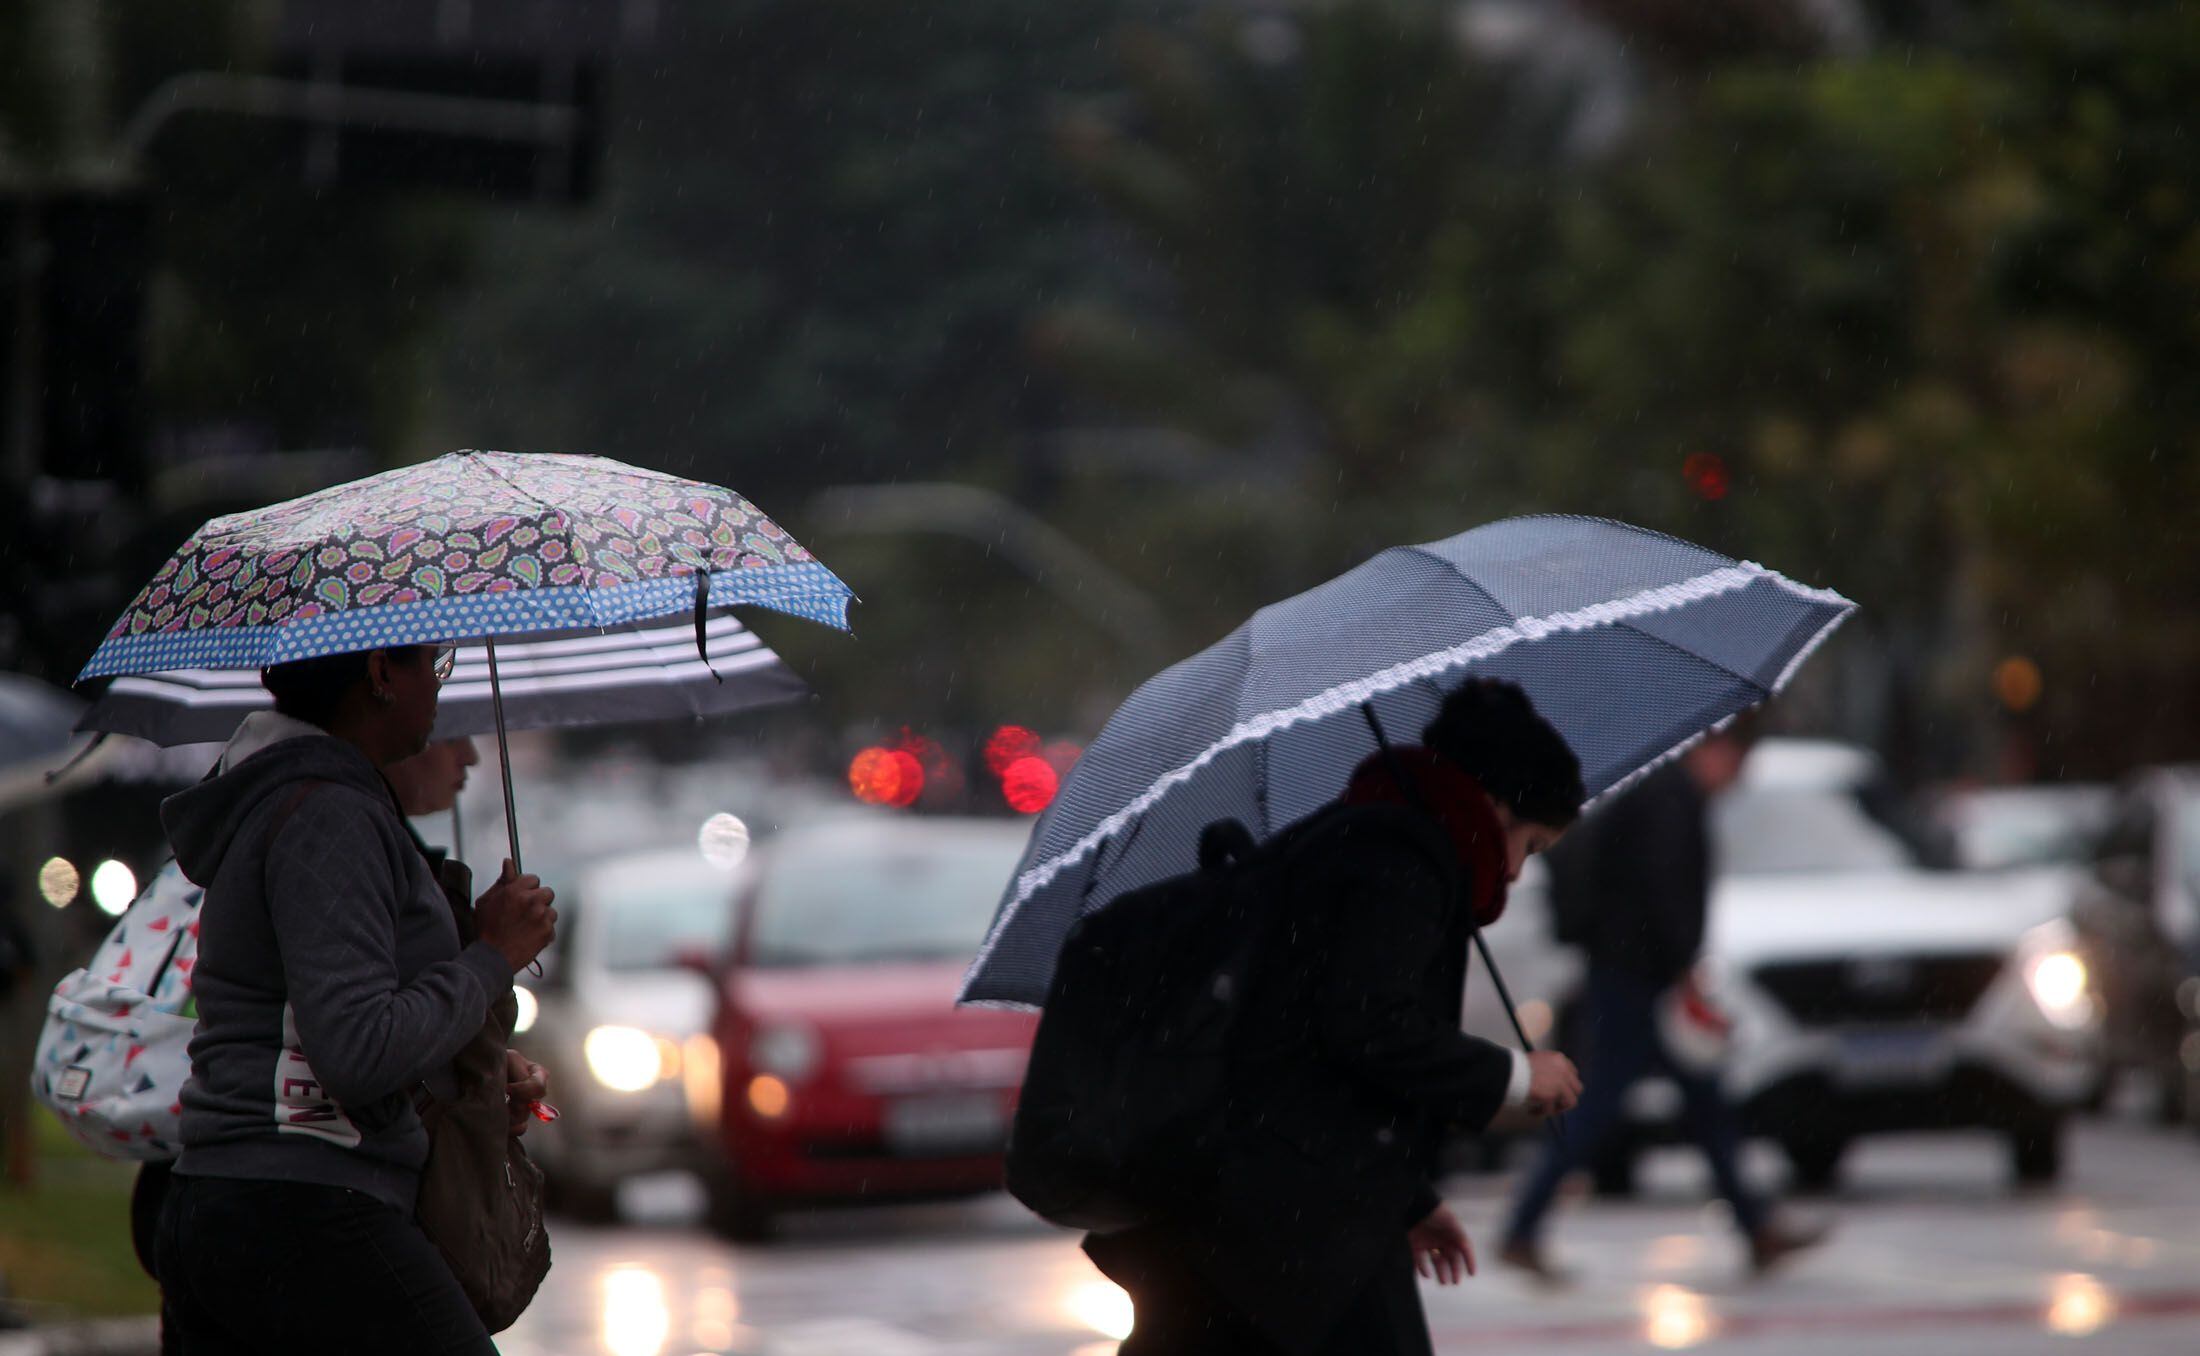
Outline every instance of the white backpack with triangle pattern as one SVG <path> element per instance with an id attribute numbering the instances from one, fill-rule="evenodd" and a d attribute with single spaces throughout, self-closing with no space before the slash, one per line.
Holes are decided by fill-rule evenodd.
<path id="1" fill-rule="evenodd" d="M 122 915 L 87 966 L 69 974 L 54 988 L 31 1074 L 32 1091 L 82 1143 L 103 1156 L 150 1161 L 173 1159 L 181 1152 L 179 1092 L 191 1069 L 187 1047 L 197 1021 L 192 976 L 197 957 L 199 907 L 204 893 L 171 861 L 164 866 Z"/>

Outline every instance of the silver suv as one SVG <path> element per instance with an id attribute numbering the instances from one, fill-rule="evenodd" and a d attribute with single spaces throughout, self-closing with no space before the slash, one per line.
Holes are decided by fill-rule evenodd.
<path id="1" fill-rule="evenodd" d="M 1860 1136 L 1897 1131 L 1986 1130 L 2002 1137 L 2019 1182 L 2046 1182 L 2060 1173 L 2063 1122 L 2100 1084 L 2102 1007 L 2067 913 L 2067 874 L 2056 869 L 1967 872 L 1930 869 L 1919 841 L 1896 829 L 1878 760 L 1862 749 L 1827 741 L 1768 738 L 1753 752 L 1740 783 L 1714 805 L 1714 831 L 1719 864 L 1702 975 L 1736 1023 L 1724 1083 L 1748 1130 L 1782 1145 L 1800 1186 L 1822 1189 L 1835 1184 L 1846 1149 Z M 1597 1165 L 1600 1190 L 1625 1191 L 1639 1146 L 1670 1134 L 1680 1106 L 1677 1088 L 1655 1079 L 1635 1088 L 1629 1109 L 1638 1134 Z"/>

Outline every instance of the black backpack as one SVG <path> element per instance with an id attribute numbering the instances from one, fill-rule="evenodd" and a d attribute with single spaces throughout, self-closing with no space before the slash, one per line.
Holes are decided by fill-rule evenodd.
<path id="1" fill-rule="evenodd" d="M 1005 1163 L 1008 1190 L 1037 1214 L 1055 1223 L 1105 1233 L 1152 1219 L 1154 1203 L 1169 1199 L 1214 1166 L 1229 1031 L 1268 929 L 1252 927 L 1262 852 L 1235 820 L 1210 824 L 1201 836 L 1199 868 L 1130 893 L 1076 923 L 1059 953 L 1020 1097 Z"/>
<path id="2" fill-rule="evenodd" d="M 1153 1221 L 1213 1186 L 1221 1162 L 1236 1027 L 1275 949 L 1271 942 L 1291 896 L 1289 873 L 1293 858 L 1324 831 L 1358 815 L 1396 813 L 1386 808 L 1332 807 L 1259 845 L 1236 820 L 1212 823 L 1201 834 L 1198 869 L 1127 894 L 1078 922 L 1062 945 L 1027 1070 L 1007 1152 L 1006 1177 L 1009 1192 L 1040 1216 L 1061 1225 L 1107 1234 Z"/>

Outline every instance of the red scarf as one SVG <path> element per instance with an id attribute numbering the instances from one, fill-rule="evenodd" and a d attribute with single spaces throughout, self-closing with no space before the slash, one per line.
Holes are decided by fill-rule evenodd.
<path id="1" fill-rule="evenodd" d="M 1468 877 L 1475 920 L 1481 927 L 1496 923 L 1505 908 L 1509 884 L 1506 836 L 1493 801 L 1473 776 L 1426 747 L 1395 746 L 1386 754 L 1379 750 L 1356 767 L 1342 799 L 1349 804 L 1402 804 L 1430 814 L 1443 826 Z M 1401 775 L 1413 782 L 1411 794 L 1398 783 Z"/>

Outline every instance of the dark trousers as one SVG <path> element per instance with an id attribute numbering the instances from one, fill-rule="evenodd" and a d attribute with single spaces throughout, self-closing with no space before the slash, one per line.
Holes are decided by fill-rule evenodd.
<path id="1" fill-rule="evenodd" d="M 141 1266 L 149 1277 L 158 1282 L 156 1251 L 159 1225 L 172 1175 L 171 1164 L 166 1161 L 149 1161 L 142 1164 L 134 1185 L 129 1208 L 132 1245 Z M 167 1315 L 164 1295 L 160 1325 L 160 1356 L 181 1356 L 180 1339 Z"/>
<path id="2" fill-rule="evenodd" d="M 1277 1344 L 1188 1272 L 1155 1269 L 1132 1293 L 1136 1316 L 1133 1333 L 1119 1346 L 1119 1356 L 1288 1356 L 1287 1348 Z M 1432 1356 L 1431 1340 L 1401 1230 L 1398 1264 L 1386 1268 L 1367 1285 L 1331 1334 L 1314 1351 L 1314 1356 Z"/>
<path id="3" fill-rule="evenodd" d="M 1545 1215 L 1566 1175 L 1588 1164 L 1622 1118 L 1627 1091 L 1643 1077 L 1662 1072 L 1678 1085 L 1684 1099 L 1688 1132 L 1709 1163 L 1719 1190 L 1732 1207 L 1737 1224 L 1746 1235 L 1754 1235 L 1765 1223 L 1764 1205 L 1742 1180 L 1738 1166 L 1739 1131 L 1715 1077 L 1683 1071 L 1671 1060 L 1658 1036 L 1656 1009 L 1662 990 L 1648 979 L 1619 970 L 1592 969 L 1587 987 L 1591 1033 L 1583 1099 L 1565 1119 L 1563 1138 L 1547 1145 L 1516 1199 L 1507 1234 L 1508 1242 L 1534 1243 Z"/>
<path id="4" fill-rule="evenodd" d="M 360 1192 L 313 1184 L 236 1180 L 176 1174 L 161 1216 L 157 1253 L 164 1293 L 164 1316 L 185 1356 L 219 1353 L 455 1353 L 494 1356 L 495 1346 L 438 1252 L 408 1214 Z"/>

